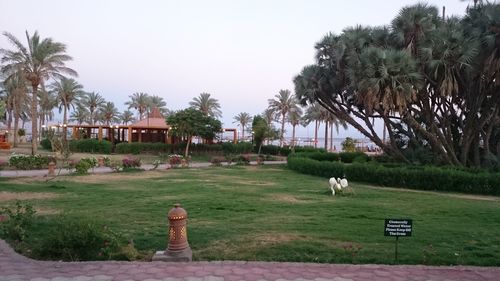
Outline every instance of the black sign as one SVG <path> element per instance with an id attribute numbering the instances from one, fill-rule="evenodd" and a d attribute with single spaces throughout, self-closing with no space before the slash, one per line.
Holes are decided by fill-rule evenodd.
<path id="1" fill-rule="evenodd" d="M 412 220 L 410 219 L 385 219 L 385 223 L 384 234 L 386 236 L 394 236 L 398 237 L 405 236 L 411 236 L 412 230 Z"/>

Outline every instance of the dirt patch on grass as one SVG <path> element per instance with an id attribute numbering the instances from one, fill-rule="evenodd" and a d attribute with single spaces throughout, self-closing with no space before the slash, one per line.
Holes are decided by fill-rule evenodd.
<path id="1" fill-rule="evenodd" d="M 9 192 L 4 191 L 0 192 L 0 202 L 12 201 L 17 200 L 40 200 L 51 199 L 59 197 L 60 195 L 55 193 L 43 192 Z"/>
<path id="2" fill-rule="evenodd" d="M 301 199 L 291 195 L 287 194 L 272 194 L 264 200 L 268 201 L 270 200 L 273 201 L 277 201 L 289 203 L 310 203 L 313 201 Z"/>
<path id="3" fill-rule="evenodd" d="M 51 215 L 60 214 L 61 212 L 61 210 L 56 209 L 52 208 L 42 207 L 35 207 L 36 214 L 39 215 Z"/>
<path id="4" fill-rule="evenodd" d="M 96 174 L 80 176 L 67 177 L 63 177 L 62 179 L 75 182 L 88 183 L 108 183 L 111 181 L 122 181 L 135 180 L 148 179 L 160 177 L 165 176 L 166 172 L 154 171 L 143 171 L 145 172 L 129 173 L 116 173 Z"/>
<path id="5" fill-rule="evenodd" d="M 273 186 L 277 184 L 273 182 L 253 181 L 255 180 L 253 180 L 241 180 L 233 182 L 236 184 L 246 185 L 257 186 Z"/>

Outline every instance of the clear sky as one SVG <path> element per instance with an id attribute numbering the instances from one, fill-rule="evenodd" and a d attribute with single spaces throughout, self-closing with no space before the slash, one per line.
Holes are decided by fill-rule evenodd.
<path id="1" fill-rule="evenodd" d="M 120 110 L 125 109 L 124 103 L 133 92 L 144 92 L 161 96 L 166 100 L 168 108 L 175 110 L 187 107 L 190 100 L 202 92 L 208 92 L 221 103 L 224 127 L 235 127 L 232 118 L 240 112 L 247 112 L 253 115 L 261 113 L 268 105 L 268 99 L 273 97 L 281 89 L 293 89 L 292 79 L 306 65 L 314 62 L 314 43 L 318 41 L 328 32 L 340 33 L 345 27 L 356 25 L 388 25 L 403 6 L 418 3 L 412 0 L 353 0 L 349 1 L 331 0 L 229 0 L 192 1 L 146 0 L 141 1 L 109 0 L 0 0 L 0 31 L 8 31 L 25 43 L 24 30 L 32 33 L 37 29 L 42 37 L 50 37 L 67 45 L 67 52 L 75 59 L 67 65 L 79 72 L 78 81 L 89 91 L 99 92 L 108 100 L 113 101 Z M 469 2 L 456 0 L 432 0 L 426 2 L 441 7 L 446 5 L 446 14 L 463 15 Z M 354 129 L 340 132 L 340 137 L 361 136 Z M 299 130 L 299 135 L 306 136 L 311 134 L 312 128 Z M 10 48 L 3 35 L 0 41 L 0 48 Z"/>

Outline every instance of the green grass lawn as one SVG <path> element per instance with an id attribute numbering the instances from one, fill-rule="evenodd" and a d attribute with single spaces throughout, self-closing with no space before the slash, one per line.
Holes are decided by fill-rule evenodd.
<path id="1" fill-rule="evenodd" d="M 152 172 L 60 177 L 51 182 L 15 179 L 0 182 L 0 192 L 44 192 L 43 198 L 27 200 L 42 212 L 35 226 L 35 236 L 43 235 L 51 225 L 51 219 L 57 211 L 72 217 L 86 217 L 102 222 L 128 239 L 133 239 L 137 248 L 143 252 L 165 249 L 167 239 L 167 225 L 166 214 L 174 203 L 180 202 L 189 213 L 188 236 L 195 260 L 246 260 L 348 263 L 394 263 L 394 238 L 383 236 L 384 218 L 413 218 L 413 236 L 399 239 L 400 264 L 437 264 L 500 265 L 500 198 L 475 197 L 467 198 L 456 194 L 423 192 L 377 188 L 351 182 L 356 195 L 332 197 L 326 179 L 296 173 L 283 167 L 252 167 L 193 169 L 178 169 Z M 5 206 L 15 201 L 0 201 L 0 206 Z"/>

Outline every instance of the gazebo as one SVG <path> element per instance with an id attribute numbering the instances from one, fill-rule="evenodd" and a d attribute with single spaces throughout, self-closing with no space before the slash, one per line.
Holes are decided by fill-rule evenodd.
<path id="1" fill-rule="evenodd" d="M 156 142 L 171 143 L 170 139 L 168 136 L 168 132 L 170 128 L 166 121 L 157 108 L 153 108 L 146 118 L 142 119 L 135 123 L 128 125 L 67 125 L 67 127 L 72 129 L 72 133 L 73 139 L 80 139 L 82 130 L 86 132 L 86 137 L 91 138 L 95 135 L 100 142 L 105 136 L 109 140 L 113 142 L 117 141 L 120 142 L 128 141 L 128 143 L 137 142 Z M 98 133 L 94 133 L 96 129 Z"/>

